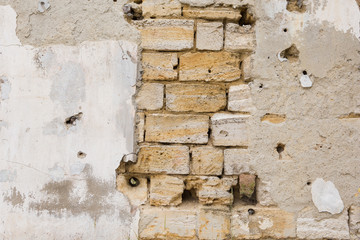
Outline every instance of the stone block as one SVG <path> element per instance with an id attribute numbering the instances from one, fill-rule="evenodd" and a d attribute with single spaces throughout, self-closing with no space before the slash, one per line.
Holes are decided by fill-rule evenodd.
<path id="1" fill-rule="evenodd" d="M 254 78 L 254 72 L 253 74 L 254 64 L 254 60 L 253 55 L 246 57 L 242 62 L 243 78 L 245 81 L 249 81 L 252 78 Z"/>
<path id="2" fill-rule="evenodd" d="M 224 87 L 215 85 L 184 84 L 167 84 L 166 87 L 166 106 L 168 110 L 173 111 L 182 111 L 205 112 L 215 112 L 225 108 L 226 104 L 226 92 Z"/>
<path id="3" fill-rule="evenodd" d="M 222 7 L 209 7 L 205 8 L 199 7 L 184 6 L 183 9 L 183 16 L 187 18 L 193 18 L 211 20 L 221 20 L 225 19 L 233 21 L 239 21 L 241 17 L 241 12 L 237 9 Z"/>
<path id="4" fill-rule="evenodd" d="M 143 77 L 142 75 L 143 80 L 176 80 L 178 75 L 176 68 L 177 68 L 178 64 L 178 59 L 176 53 L 143 53 L 142 58 Z"/>
<path id="5" fill-rule="evenodd" d="M 174 143 L 185 143 L 204 144 L 208 142 L 209 117 L 201 115 L 182 115 L 160 114 L 151 114 L 146 116 L 146 133 L 145 140 L 151 142 Z"/>
<path id="6" fill-rule="evenodd" d="M 129 175 L 123 175 L 121 174 L 116 177 L 116 189 L 126 196 L 132 205 L 137 206 L 146 203 L 148 196 L 148 192 L 147 179 L 144 177 L 135 176 Z M 130 180 L 136 181 L 136 184 L 131 184 Z"/>
<path id="7" fill-rule="evenodd" d="M 165 206 L 170 205 L 174 206 L 179 205 L 182 201 L 182 194 L 184 190 L 184 184 L 183 180 L 177 177 L 170 176 L 164 175 L 158 175 L 156 176 L 151 176 L 150 185 L 150 204 L 155 206 L 159 206 L 161 205 Z"/>
<path id="8" fill-rule="evenodd" d="M 240 194 L 240 198 L 246 197 L 245 198 L 251 199 L 254 193 L 255 193 L 256 181 L 256 175 L 248 174 L 240 174 L 239 179 Z"/>
<path id="9" fill-rule="evenodd" d="M 143 110 L 157 110 L 162 108 L 163 106 L 164 94 L 164 86 L 163 84 L 155 83 L 144 83 L 140 88 L 137 94 L 136 99 L 136 105 L 138 109 Z"/>
<path id="10" fill-rule="evenodd" d="M 228 98 L 228 109 L 229 111 L 242 112 L 247 112 L 252 113 L 256 111 L 256 109 L 252 101 L 250 87 L 246 84 L 242 84 L 240 85 L 230 86 L 229 91 Z"/>
<path id="11" fill-rule="evenodd" d="M 179 1 L 183 4 L 186 4 L 192 6 L 200 7 L 204 7 L 214 4 L 215 0 L 181 0 Z"/>
<path id="12" fill-rule="evenodd" d="M 224 46 L 225 50 L 238 51 L 252 51 L 255 49 L 256 43 L 255 33 L 253 28 L 249 25 L 240 26 L 240 25 L 233 23 L 228 23 L 227 25 L 226 23 L 225 36 L 225 44 Z"/>
<path id="13" fill-rule="evenodd" d="M 224 159 L 223 156 L 223 151 L 224 150 L 211 147 L 193 147 L 191 150 L 191 157 L 192 155 L 191 164 L 191 174 L 196 175 L 221 175 L 222 173 Z"/>
<path id="14" fill-rule="evenodd" d="M 135 118 L 136 123 L 135 126 L 136 126 L 135 133 L 136 142 L 143 142 L 144 140 L 144 130 L 145 118 L 145 114 L 142 112 L 137 112 Z"/>
<path id="15" fill-rule="evenodd" d="M 179 77 L 180 81 L 222 81 L 227 82 L 234 81 L 240 79 L 241 74 L 240 65 L 240 57 L 237 53 L 221 52 L 198 52 L 194 53 L 190 52 L 180 56 L 180 72 Z"/>
<path id="16" fill-rule="evenodd" d="M 196 48 L 200 50 L 221 50 L 223 47 L 223 23 L 221 22 L 198 22 L 197 24 L 196 39 Z"/>
<path id="17" fill-rule="evenodd" d="M 199 200 L 200 204 L 212 204 L 231 205 L 233 202 L 233 194 L 231 191 L 232 187 L 237 184 L 237 177 L 227 176 L 222 178 L 210 176 L 190 176 L 186 178 L 186 190 L 190 190 L 194 189 Z"/>
<path id="18" fill-rule="evenodd" d="M 176 51 L 187 50 L 193 48 L 194 36 L 194 20 L 165 19 L 161 19 L 157 20 L 148 19 L 146 20 L 137 21 L 136 24 L 140 31 L 141 37 L 141 47 L 146 50 Z"/>
<path id="19" fill-rule="evenodd" d="M 139 238 L 142 240 L 165 239 L 166 240 L 197 240 L 196 230 L 197 232 L 197 211 L 193 209 L 189 208 L 173 208 L 143 207 L 140 214 L 139 229 Z"/>
<path id="20" fill-rule="evenodd" d="M 277 208 L 265 208 L 249 206 L 237 206 L 232 209 L 231 224 L 231 232 L 233 239 L 261 239 L 265 238 L 284 239 L 292 238 L 296 237 L 296 225 L 294 213 L 290 213 Z"/>
<path id="21" fill-rule="evenodd" d="M 224 174 L 227 175 L 238 175 L 244 173 L 251 173 L 252 171 L 250 163 L 250 155 L 248 149 L 225 149 L 224 152 Z"/>
<path id="22" fill-rule="evenodd" d="M 144 18 L 159 17 L 177 17 L 181 16 L 181 3 L 177 0 L 143 0 L 142 5 L 142 10 L 143 16 Z"/>
<path id="23" fill-rule="evenodd" d="M 230 235 L 230 216 L 231 216 L 229 208 L 225 206 L 217 206 L 215 207 L 204 207 L 200 209 L 198 221 L 199 230 L 198 231 L 200 240 L 212 240 L 216 239 L 219 240 L 223 240 L 227 239 Z"/>
<path id="24" fill-rule="evenodd" d="M 177 174 L 189 174 L 189 148 L 186 146 L 142 146 L 139 151 L 137 160 L 136 164 L 128 165 L 128 172 L 135 173 L 154 173 Z"/>
<path id="25" fill-rule="evenodd" d="M 249 118 L 249 115 L 229 114 L 223 113 L 213 114 L 213 116 L 211 119 L 211 124 L 213 144 L 216 146 L 247 146 L 249 143 L 248 137 L 247 122 Z"/>

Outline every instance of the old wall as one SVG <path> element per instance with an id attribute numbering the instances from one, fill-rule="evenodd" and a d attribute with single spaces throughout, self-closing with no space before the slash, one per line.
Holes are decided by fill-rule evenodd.
<path id="1" fill-rule="evenodd" d="M 360 53 L 359 6 L 356 0 L 147 0 L 139 1 L 61 0 L 21 1 L 0 0 L 0 201 L 0 239 L 293 239 L 360 239 L 359 159 L 360 153 Z"/>

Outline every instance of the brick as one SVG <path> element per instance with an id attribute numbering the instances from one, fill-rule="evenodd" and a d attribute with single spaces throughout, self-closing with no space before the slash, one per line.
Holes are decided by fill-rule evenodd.
<path id="1" fill-rule="evenodd" d="M 224 174 L 227 175 L 238 175 L 244 173 L 248 173 L 252 171 L 251 169 L 250 160 L 250 155 L 248 149 L 225 149 L 224 152 Z"/>
<path id="2" fill-rule="evenodd" d="M 240 25 L 232 23 L 228 23 L 226 26 L 225 33 L 225 50 L 240 51 L 253 51 L 255 48 L 256 42 L 254 29 L 249 25 L 240 26 Z"/>
<path id="3" fill-rule="evenodd" d="M 254 78 L 253 67 L 254 69 L 254 60 L 253 55 L 247 57 L 242 61 L 243 79 L 246 81 L 250 81 L 251 78 Z"/>
<path id="4" fill-rule="evenodd" d="M 191 174 L 196 175 L 221 175 L 222 173 L 224 159 L 223 156 L 223 151 L 220 149 L 215 148 L 211 147 L 193 147 L 191 150 L 192 155 L 191 166 Z"/>
<path id="5" fill-rule="evenodd" d="M 187 18 L 197 18 L 211 20 L 220 20 L 225 19 L 235 21 L 239 21 L 241 17 L 240 11 L 238 9 L 219 7 L 209 7 L 205 8 L 199 7 L 184 6 L 183 9 L 183 16 Z"/>
<path id="6" fill-rule="evenodd" d="M 269 237 L 270 238 L 284 238 L 282 239 L 292 238 L 296 236 L 295 228 L 296 229 L 295 217 L 293 213 L 290 213 L 277 208 L 265 208 L 249 206 L 237 206 L 232 209 L 231 224 L 231 232 L 233 239 L 261 239 Z M 249 212 L 249 208 L 250 209 L 254 210 L 254 214 L 252 216 Z"/>
<path id="7" fill-rule="evenodd" d="M 194 53 L 187 53 L 180 56 L 180 73 L 179 77 L 180 81 L 191 81 L 195 80 L 202 81 L 226 81 L 224 82 L 234 81 L 240 79 L 241 74 L 240 65 L 240 57 L 238 54 L 226 52 L 198 52 Z"/>
<path id="8" fill-rule="evenodd" d="M 143 77 L 142 75 L 143 80 L 176 80 L 178 75 L 176 68 L 177 68 L 178 64 L 178 59 L 176 53 L 143 53 L 142 58 Z"/>
<path id="9" fill-rule="evenodd" d="M 180 0 L 181 3 L 186 4 L 191 6 L 200 7 L 204 7 L 212 5 L 219 6 L 226 6 L 230 7 L 237 8 L 244 5 L 249 4 L 254 5 L 254 0 L 240 0 L 242 1 L 236 0 Z"/>
<path id="10" fill-rule="evenodd" d="M 143 112 L 139 112 L 137 113 L 136 114 L 136 122 L 135 127 L 136 125 L 135 134 L 136 142 L 143 142 L 144 140 L 144 130 L 145 118 L 145 114 Z"/>
<path id="11" fill-rule="evenodd" d="M 333 218 L 318 219 L 311 216 L 302 216 L 298 217 L 297 222 L 297 236 L 302 239 L 350 239 L 347 210 L 343 212 L 340 216 Z"/>
<path id="12" fill-rule="evenodd" d="M 186 4 L 191 6 L 202 7 L 208 6 L 214 4 L 215 2 L 215 0 L 180 0 L 181 3 Z"/>
<path id="13" fill-rule="evenodd" d="M 229 96 L 228 105 L 228 110 L 230 111 L 243 112 L 247 112 L 251 113 L 255 112 L 256 109 L 252 101 L 250 88 L 247 84 L 244 84 L 240 85 L 230 86 L 229 91 L 228 98 Z"/>
<path id="14" fill-rule="evenodd" d="M 182 201 L 182 195 L 184 188 L 184 184 L 183 180 L 177 177 L 162 175 L 158 176 L 152 176 L 150 183 L 150 204 L 155 206 L 159 206 L 161 205 L 165 206 L 170 205 L 174 206 L 179 205 Z"/>
<path id="15" fill-rule="evenodd" d="M 140 183 L 136 186 L 131 186 L 129 182 L 130 178 L 134 176 L 130 175 L 118 175 L 116 178 L 116 189 L 126 196 L 128 198 L 132 205 L 137 206 L 146 203 L 148 195 L 147 179 L 143 177 L 135 176 L 139 182 Z"/>
<path id="16" fill-rule="evenodd" d="M 196 41 L 196 48 L 200 50 L 221 50 L 223 47 L 223 23 L 221 22 L 199 22 L 198 24 L 197 22 Z"/>
<path id="17" fill-rule="evenodd" d="M 350 207 L 349 216 L 349 225 L 351 237 L 351 239 L 360 239 L 360 207 L 358 206 L 352 206 Z"/>
<path id="18" fill-rule="evenodd" d="M 237 177 L 228 176 L 221 178 L 210 176 L 190 176 L 186 178 L 186 189 L 189 190 L 194 189 L 199 200 L 200 204 L 216 204 L 229 205 L 233 203 L 233 194 L 230 192 L 231 188 L 237 184 Z"/>
<path id="19" fill-rule="evenodd" d="M 194 36 L 194 20 L 188 20 L 164 19 L 154 20 L 149 19 L 147 20 L 137 21 L 136 24 L 140 31 L 141 37 L 141 46 L 143 49 L 150 50 L 177 51 L 187 50 L 193 48 Z"/>
<path id="20" fill-rule="evenodd" d="M 173 17 L 177 17 L 181 16 L 181 3 L 177 0 L 143 0 L 142 5 L 143 18 L 160 17 L 168 17 L 166 16 Z"/>
<path id="21" fill-rule="evenodd" d="M 162 108 L 163 106 L 164 92 L 164 86 L 163 84 L 153 83 L 144 83 L 140 88 L 138 94 L 137 92 L 136 101 L 136 105 L 138 109 L 153 110 L 157 110 Z"/>
<path id="22" fill-rule="evenodd" d="M 134 173 L 155 173 L 178 174 L 189 174 L 189 148 L 186 146 L 162 146 L 142 146 L 139 151 L 137 160 L 136 164 L 129 165 L 128 171 Z"/>
<path id="23" fill-rule="evenodd" d="M 182 111 L 205 112 L 215 112 L 225 108 L 226 104 L 226 93 L 225 88 L 221 86 L 211 85 L 187 84 L 167 84 L 166 87 L 166 106 L 168 110 L 173 111 Z"/>
<path id="24" fill-rule="evenodd" d="M 248 174 L 240 174 L 239 179 L 240 194 L 240 198 L 246 197 L 245 198 L 251 199 L 255 191 L 256 183 L 256 175 Z"/>
<path id="25" fill-rule="evenodd" d="M 224 206 L 218 206 L 214 207 L 204 207 L 200 209 L 198 221 L 199 231 L 199 240 L 212 240 L 214 239 L 221 240 L 227 239 L 230 234 L 230 217 L 231 215 L 228 207 Z"/>
<path id="26" fill-rule="evenodd" d="M 168 209 L 168 208 L 147 207 L 143 207 L 140 214 L 139 229 L 139 238 L 142 240 L 165 239 L 178 240 L 196 240 L 197 238 L 196 233 L 197 227 L 197 211 L 188 207 L 186 209 L 181 207 Z"/>
<path id="27" fill-rule="evenodd" d="M 212 115 L 214 116 L 211 119 L 211 125 L 212 133 L 213 145 L 218 146 L 246 146 L 249 144 L 248 137 L 247 122 L 250 116 L 246 115 L 232 114 L 227 114 L 220 113 Z"/>
<path id="28" fill-rule="evenodd" d="M 146 116 L 146 135 L 145 140 L 151 142 L 174 143 L 187 143 L 204 144 L 208 142 L 209 117 L 201 115 L 182 115 L 160 114 L 151 114 Z"/>

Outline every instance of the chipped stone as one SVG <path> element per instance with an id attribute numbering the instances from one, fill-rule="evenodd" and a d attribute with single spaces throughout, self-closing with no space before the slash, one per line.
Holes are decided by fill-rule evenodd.
<path id="1" fill-rule="evenodd" d="M 197 22 L 196 41 L 196 48 L 200 50 L 221 50 L 223 46 L 223 23 L 221 22 L 199 22 L 198 24 Z"/>
<path id="2" fill-rule="evenodd" d="M 220 149 L 215 148 L 211 147 L 193 147 L 191 150 L 192 155 L 191 166 L 191 174 L 196 175 L 220 175 L 222 174 L 224 158 L 223 157 L 223 151 Z"/>
<path id="3" fill-rule="evenodd" d="M 319 212 L 328 212 L 332 214 L 337 214 L 342 212 L 344 208 L 344 205 L 339 193 L 334 184 L 330 181 L 324 181 L 322 178 L 318 178 L 313 182 L 311 190 L 312 195 L 312 199 Z"/>
<path id="4" fill-rule="evenodd" d="M 174 206 L 179 205 L 182 201 L 182 195 L 184 188 L 184 184 L 183 180 L 177 177 L 162 175 L 158 176 L 152 176 L 150 182 L 150 204 L 156 206 L 165 205 L 170 205 Z"/>
<path id="5" fill-rule="evenodd" d="M 144 83 L 140 88 L 138 93 L 137 94 L 136 99 L 137 109 L 153 110 L 157 110 L 162 108 L 163 106 L 164 92 L 164 86 L 163 84 L 155 83 Z"/>
<path id="6" fill-rule="evenodd" d="M 227 25 L 226 23 L 225 36 L 225 50 L 240 51 L 253 51 L 255 48 L 256 42 L 254 29 L 249 25 L 240 26 L 240 25 L 232 23 L 228 23 Z"/>

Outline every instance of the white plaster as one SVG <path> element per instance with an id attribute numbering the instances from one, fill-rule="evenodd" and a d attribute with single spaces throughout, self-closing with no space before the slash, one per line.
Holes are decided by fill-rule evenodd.
<path id="1" fill-rule="evenodd" d="M 40 0 L 38 4 L 38 11 L 42 13 L 49 9 L 51 5 L 50 4 L 48 0 Z"/>
<path id="2" fill-rule="evenodd" d="M 300 82 L 302 87 L 304 88 L 308 88 L 312 87 L 312 83 L 313 84 L 309 76 L 307 75 L 302 75 L 300 78 Z"/>
<path id="3" fill-rule="evenodd" d="M 325 181 L 321 178 L 317 178 L 312 185 L 311 191 L 312 195 L 312 199 L 319 212 L 328 212 L 333 214 L 337 214 L 342 212 L 344 208 L 344 205 L 339 193 L 334 184 L 330 181 Z"/>
<path id="4" fill-rule="evenodd" d="M 0 6 L 0 46 L 13 45 L 21 45 L 20 40 L 17 38 L 16 33 L 16 12 L 8 5 L 4 6 Z"/>
<path id="5" fill-rule="evenodd" d="M 284 62 L 288 60 L 287 58 L 282 58 L 280 54 L 282 53 L 280 51 L 277 55 L 278 58 L 280 62 Z"/>

